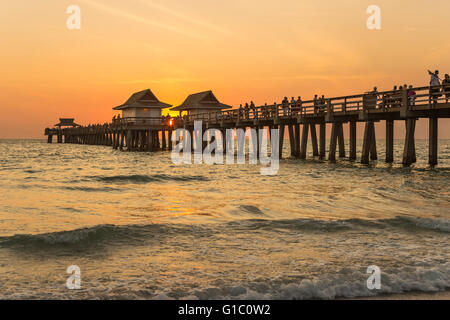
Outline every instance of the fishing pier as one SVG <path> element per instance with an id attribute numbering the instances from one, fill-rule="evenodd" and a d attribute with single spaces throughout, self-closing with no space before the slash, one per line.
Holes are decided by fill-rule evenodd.
<path id="1" fill-rule="evenodd" d="M 181 112 L 179 117 L 161 117 L 161 110 L 172 106 L 159 101 L 149 89 L 136 93 L 124 104 L 113 109 L 122 111 L 122 117 L 114 118 L 112 122 L 101 125 L 78 126 L 72 119 L 61 119 L 60 123 L 53 128 L 45 128 L 49 144 L 55 135 L 58 143 L 69 143 L 110 146 L 115 149 L 135 151 L 148 151 L 173 150 L 173 134 L 176 129 L 183 129 L 184 135 L 194 139 L 194 121 L 202 121 L 203 130 L 215 129 L 221 132 L 223 144 L 226 145 L 225 133 L 226 129 L 254 128 L 259 134 L 263 128 L 279 129 L 279 155 L 282 155 L 285 132 L 288 132 L 291 158 L 306 159 L 308 142 L 312 143 L 313 157 L 335 161 L 337 157 L 357 161 L 357 135 L 356 126 L 358 122 L 364 123 L 363 147 L 360 162 L 367 165 L 371 160 L 378 160 L 375 130 L 375 122 L 384 122 L 386 133 L 386 149 L 384 161 L 388 163 L 394 162 L 394 128 L 396 123 L 406 127 L 402 164 L 410 165 L 416 162 L 415 132 L 416 121 L 421 118 L 427 118 L 429 123 L 429 164 L 433 166 L 438 164 L 438 118 L 450 118 L 450 106 L 444 86 L 426 87 L 380 92 L 370 92 L 356 95 L 328 98 L 324 101 L 313 100 L 291 103 L 287 102 L 248 108 L 233 109 L 227 105 L 220 103 L 211 91 L 190 95 L 183 104 L 170 110 Z M 343 125 L 349 123 L 349 150 L 346 150 Z M 332 127 L 327 157 L 326 136 L 327 127 Z M 203 141 L 202 146 L 206 147 L 209 141 Z M 261 140 L 261 134 L 256 135 Z"/>

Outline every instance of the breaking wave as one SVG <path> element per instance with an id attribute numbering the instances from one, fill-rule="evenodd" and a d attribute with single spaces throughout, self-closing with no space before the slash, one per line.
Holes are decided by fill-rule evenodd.
<path id="1" fill-rule="evenodd" d="M 400 216 L 392 219 L 369 220 L 357 219 L 340 220 L 332 221 L 308 219 L 297 219 L 275 220 L 256 219 L 244 220 L 222 223 L 203 224 L 194 226 L 182 224 L 159 224 L 137 225 L 100 225 L 87 228 L 33 235 L 29 234 L 22 234 L 6 237 L 0 237 L 0 246 L 35 244 L 51 245 L 64 244 L 71 244 L 117 240 L 140 240 L 172 234 L 179 235 L 188 234 L 194 236 L 202 236 L 206 233 L 213 233 L 218 230 L 226 230 L 230 232 L 239 232 L 260 229 L 277 232 L 284 229 L 289 230 L 332 232 L 355 230 L 397 228 L 415 231 L 429 231 L 450 233 L 450 219 L 432 219 Z"/>
<path id="2" fill-rule="evenodd" d="M 90 179 L 102 182 L 117 183 L 148 183 L 155 182 L 178 181 L 186 182 L 191 181 L 210 181 L 207 177 L 199 175 L 185 176 L 187 175 L 181 176 L 177 175 L 157 174 L 151 175 L 125 175 L 103 176 L 95 176 L 89 177 Z"/>
<path id="3" fill-rule="evenodd" d="M 422 292 L 434 292 L 450 290 L 450 262 L 434 267 L 413 267 L 409 266 L 394 270 L 383 272 L 381 278 L 381 288 L 376 290 L 368 290 L 367 285 L 367 275 L 364 269 L 360 272 L 344 270 L 311 279 L 303 279 L 296 282 L 290 281 L 270 280 L 266 282 L 258 282 L 242 283 L 231 286 L 227 286 L 220 288 L 212 287 L 194 291 L 187 299 L 227 299 L 250 300 L 271 300 L 324 299 L 367 297 L 385 294 L 403 293 L 415 291 Z M 162 292 L 156 297 L 170 299 L 173 294 L 166 292 Z"/>

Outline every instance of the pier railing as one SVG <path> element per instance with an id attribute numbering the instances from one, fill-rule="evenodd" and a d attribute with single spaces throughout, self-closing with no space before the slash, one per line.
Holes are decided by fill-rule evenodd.
<path id="1" fill-rule="evenodd" d="M 432 109 L 441 104 L 447 104 L 450 97 L 450 85 L 431 86 L 411 88 L 393 91 L 375 92 L 374 91 L 361 94 L 312 100 L 280 103 L 275 103 L 271 105 L 265 105 L 252 108 L 244 108 L 197 114 L 187 115 L 182 120 L 189 122 L 200 120 L 210 122 L 227 121 L 252 120 L 263 119 L 272 120 L 278 118 L 305 117 L 322 116 L 333 113 L 344 114 L 354 112 L 373 110 L 379 110 L 384 112 L 395 111 L 402 107 L 412 110 L 416 108 L 427 108 Z"/>
<path id="2" fill-rule="evenodd" d="M 126 117 L 122 118 L 119 118 L 113 119 L 111 125 L 115 126 L 120 125 L 167 125 L 170 120 L 169 118 L 165 117 Z"/>

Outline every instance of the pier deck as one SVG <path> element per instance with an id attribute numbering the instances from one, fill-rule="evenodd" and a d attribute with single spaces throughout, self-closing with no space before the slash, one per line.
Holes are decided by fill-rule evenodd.
<path id="1" fill-rule="evenodd" d="M 195 120 L 203 122 L 203 130 L 212 129 L 220 130 L 224 134 L 225 130 L 231 128 L 254 128 L 258 130 L 267 127 L 280 130 L 280 151 L 283 147 L 284 133 L 287 126 L 292 157 L 305 159 L 308 141 L 312 143 L 313 155 L 322 159 L 326 157 L 325 137 L 327 124 L 331 124 L 331 136 L 328 157 L 330 161 L 336 160 L 336 151 L 341 159 L 346 157 L 343 124 L 349 122 L 350 138 L 348 158 L 356 161 L 356 122 L 365 122 L 361 163 L 365 164 L 378 159 L 374 122 L 386 121 L 386 150 L 385 161 L 389 163 L 394 162 L 394 121 L 402 121 L 406 128 L 405 142 L 402 163 L 407 166 L 417 161 L 414 135 L 417 118 L 429 118 L 429 163 L 432 167 L 438 163 L 438 118 L 450 118 L 450 104 L 446 94 L 450 99 L 450 89 L 443 86 L 429 87 L 428 86 L 398 91 L 372 92 L 356 95 L 328 98 L 324 101 L 310 100 L 301 102 L 266 105 L 248 109 L 236 109 L 192 115 L 168 119 L 164 118 L 125 118 L 106 124 L 72 128 L 47 128 L 44 132 L 51 144 L 53 136 L 58 136 L 58 142 L 73 143 L 111 146 L 116 149 L 125 149 L 133 151 L 172 150 L 172 131 L 181 128 L 193 134 Z"/>

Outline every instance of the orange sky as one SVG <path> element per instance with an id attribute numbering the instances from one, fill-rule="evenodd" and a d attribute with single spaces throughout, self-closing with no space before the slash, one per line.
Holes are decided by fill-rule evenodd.
<path id="1" fill-rule="evenodd" d="M 377 85 L 381 91 L 389 89 L 395 84 L 427 85 L 429 80 L 425 69 L 440 69 L 442 73 L 450 72 L 448 19 L 450 0 L 374 0 L 370 1 L 360 0 L 240 0 L 215 1 L 207 0 L 77 0 L 65 1 L 43 0 L 1 1 L 0 8 L 1 63 L 0 92 L 0 138 L 43 138 L 43 129 L 58 122 L 58 117 L 75 117 L 77 123 L 84 124 L 109 121 L 113 114 L 111 108 L 122 103 L 135 91 L 151 88 L 160 100 L 178 106 L 190 93 L 211 89 L 222 102 L 233 105 L 252 100 L 257 104 L 278 102 L 285 96 L 299 96 L 309 100 L 315 92 L 329 96 L 360 93 Z M 366 8 L 372 4 L 381 6 L 382 31 L 371 31 L 366 28 Z M 68 30 L 66 9 L 71 3 L 81 6 L 81 30 Z M 439 130 L 440 138 L 450 138 L 449 120 L 441 120 Z M 427 122 L 418 125 L 418 137 L 427 138 Z"/>

